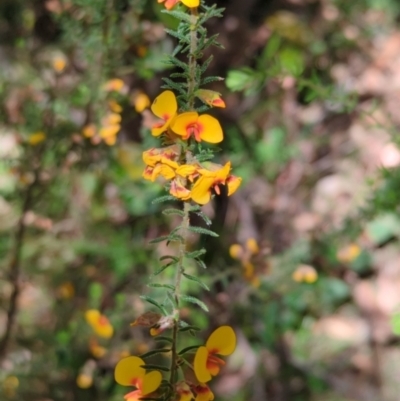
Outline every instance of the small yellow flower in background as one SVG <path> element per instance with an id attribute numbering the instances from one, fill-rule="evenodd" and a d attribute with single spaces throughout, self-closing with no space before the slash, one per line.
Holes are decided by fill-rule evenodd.
<path id="1" fill-rule="evenodd" d="M 94 337 L 90 339 L 89 344 L 89 350 L 92 355 L 96 358 L 99 359 L 103 357 L 107 352 L 107 349 L 99 344 L 96 338 L 94 338 Z"/>
<path id="2" fill-rule="evenodd" d="M 85 126 L 84 127 L 82 131 L 83 136 L 84 136 L 87 138 L 91 138 L 95 136 L 96 132 L 96 126 L 93 124 L 89 124 Z"/>
<path id="3" fill-rule="evenodd" d="M 114 78 L 106 82 L 103 86 L 103 90 L 107 91 L 108 92 L 112 92 L 112 91 L 121 93 L 123 90 L 125 85 L 123 80 L 122 80 L 118 78 Z"/>
<path id="4" fill-rule="evenodd" d="M 54 70 L 58 73 L 59 73 L 63 72 L 67 64 L 67 61 L 65 57 L 63 56 L 57 56 L 53 58 L 51 63 Z"/>
<path id="5" fill-rule="evenodd" d="M 194 396 L 189 386 L 186 382 L 182 381 L 183 382 L 179 382 L 176 386 L 176 391 L 178 395 L 179 396 L 178 401 L 191 401 Z"/>
<path id="6" fill-rule="evenodd" d="M 86 321 L 92 328 L 97 335 L 101 337 L 108 338 L 112 337 L 113 333 L 113 327 L 106 316 L 102 315 L 98 310 L 93 309 L 86 311 L 85 316 Z"/>
<path id="7" fill-rule="evenodd" d="M 138 92 L 140 93 L 135 94 L 133 98 L 133 104 L 135 109 L 137 113 L 142 113 L 145 109 L 150 107 L 150 100 L 148 96 L 144 93 L 142 92 Z"/>
<path id="8" fill-rule="evenodd" d="M 8 376 L 3 380 L 2 385 L 2 389 L 7 398 L 14 398 L 16 394 L 16 391 L 19 386 L 19 379 L 15 376 L 11 375 L 13 376 Z"/>
<path id="9" fill-rule="evenodd" d="M 222 99 L 220 93 L 210 90 L 200 89 L 195 92 L 195 95 L 205 103 L 212 107 L 226 108 L 225 102 Z"/>
<path id="10" fill-rule="evenodd" d="M 310 266 L 311 265 L 300 264 L 297 268 L 292 274 L 292 279 L 297 282 L 302 283 L 302 282 L 306 283 L 311 284 L 317 281 L 318 277 L 318 274 L 314 267 Z"/>
<path id="11" fill-rule="evenodd" d="M 75 293 L 75 290 L 73 284 L 69 281 L 64 283 L 59 286 L 57 291 L 60 297 L 65 299 L 69 299 L 73 297 Z"/>
<path id="12" fill-rule="evenodd" d="M 123 110 L 120 104 L 118 103 L 113 99 L 112 99 L 108 101 L 108 105 L 111 111 L 115 113 L 121 113 Z"/>
<path id="13" fill-rule="evenodd" d="M 231 257 L 240 261 L 242 265 L 243 269 L 243 274 L 246 280 L 251 283 L 254 287 L 258 288 L 260 285 L 260 280 L 256 273 L 256 270 L 253 262 L 251 262 L 254 256 L 259 254 L 260 250 L 257 241 L 253 238 L 249 238 L 246 242 L 244 247 L 238 244 L 234 244 L 230 246 L 229 251 Z"/>
<path id="14" fill-rule="evenodd" d="M 214 395 L 210 389 L 206 384 L 199 384 L 194 387 L 194 391 L 196 392 L 196 396 L 195 401 L 210 401 L 214 400 Z"/>
<path id="15" fill-rule="evenodd" d="M 357 244 L 353 243 L 349 245 L 344 247 L 338 251 L 337 255 L 337 259 L 342 263 L 350 263 L 356 259 L 360 254 L 361 253 L 361 249 Z"/>
<path id="16" fill-rule="evenodd" d="M 254 255 L 255 254 L 259 253 L 260 251 L 257 241 L 253 238 L 248 238 L 246 242 L 246 247 L 250 252 L 250 253 Z"/>
<path id="17" fill-rule="evenodd" d="M 182 139 L 186 140 L 192 137 L 198 142 L 204 141 L 210 143 L 220 143 L 223 139 L 223 133 L 222 128 L 218 120 L 210 115 L 205 114 L 200 116 L 197 112 L 187 112 L 177 116 L 171 124 L 171 128 L 174 133 L 182 137 Z"/>
<path id="18" fill-rule="evenodd" d="M 162 120 L 160 123 L 156 123 L 153 127 L 151 131 L 153 136 L 159 136 L 167 130 L 172 122 L 176 115 L 178 110 L 178 106 L 176 98 L 172 91 L 167 90 L 163 92 L 157 97 L 156 97 L 151 106 L 151 109 L 154 115 L 155 115 Z"/>
<path id="19" fill-rule="evenodd" d="M 76 382 L 77 386 L 82 389 L 86 389 L 91 387 L 93 384 L 93 377 L 88 375 L 84 373 L 80 373 L 77 377 Z"/>
<path id="20" fill-rule="evenodd" d="M 43 132 L 39 131 L 41 132 L 37 132 L 30 135 L 27 141 L 30 145 L 34 146 L 42 142 L 46 139 L 46 135 Z"/>
<path id="21" fill-rule="evenodd" d="M 147 47 L 143 45 L 139 45 L 136 50 L 138 56 L 142 58 L 143 57 L 145 57 L 148 52 L 148 48 Z"/>
<path id="22" fill-rule="evenodd" d="M 156 391 L 159 387 L 163 378 L 159 371 L 152 371 L 146 374 L 146 370 L 142 367 L 146 364 L 141 358 L 134 356 L 130 356 L 119 361 L 115 368 L 114 376 L 118 384 L 125 386 L 133 386 L 137 389 L 129 393 L 124 396 L 126 401 L 139 401 L 139 399 Z"/>
<path id="23" fill-rule="evenodd" d="M 212 379 L 212 376 L 216 376 L 220 370 L 220 366 L 225 365 L 225 362 L 216 355 L 220 355 L 227 356 L 233 353 L 236 347 L 236 334 L 230 326 L 221 326 L 210 335 L 205 346 L 201 346 L 197 349 L 194 360 L 194 370 L 197 380 L 201 383 L 206 383 Z"/>
<path id="24" fill-rule="evenodd" d="M 80 371 L 76 379 L 76 383 L 79 388 L 84 389 L 90 388 L 93 384 L 93 375 L 96 368 L 96 362 L 91 359 L 86 361 L 86 362 L 80 370 Z"/>

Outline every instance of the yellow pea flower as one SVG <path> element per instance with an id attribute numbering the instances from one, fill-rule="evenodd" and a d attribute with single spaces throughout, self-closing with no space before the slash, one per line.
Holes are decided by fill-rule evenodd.
<path id="1" fill-rule="evenodd" d="M 192 199 L 199 204 L 205 204 L 209 202 L 211 198 L 211 190 L 213 189 L 218 194 L 220 194 L 219 185 L 228 185 L 228 196 L 232 195 L 238 188 L 241 182 L 241 178 L 229 174 L 231 167 L 231 163 L 227 162 L 224 166 L 210 163 L 212 170 L 204 169 L 205 168 L 196 170 L 200 175 L 200 176 L 192 187 Z"/>
<path id="2" fill-rule="evenodd" d="M 150 100 L 148 96 L 144 93 L 140 92 L 134 97 L 133 101 L 134 107 L 137 113 L 142 113 L 144 110 L 150 106 Z"/>
<path id="3" fill-rule="evenodd" d="M 222 99 L 220 93 L 210 90 L 202 89 L 200 89 L 195 92 L 196 96 L 204 102 L 210 106 L 213 107 L 225 108 L 226 107 L 225 103 Z"/>
<path id="4" fill-rule="evenodd" d="M 38 132 L 31 134 L 28 139 L 28 143 L 33 146 L 34 146 L 42 142 L 46 139 L 46 135 L 42 132 Z"/>
<path id="5" fill-rule="evenodd" d="M 172 123 L 171 126 L 172 131 L 186 140 L 193 136 L 196 141 L 199 142 L 204 141 L 210 143 L 220 143 L 223 139 L 223 133 L 221 125 L 217 119 L 207 114 L 200 115 L 196 112 L 187 112 L 177 116 Z"/>
<path id="6" fill-rule="evenodd" d="M 178 107 L 177 101 L 175 96 L 172 91 L 167 90 L 161 93 L 153 102 L 151 109 L 154 114 L 162 120 L 160 123 L 156 123 L 153 127 L 151 131 L 153 136 L 159 136 L 167 130 L 177 113 Z"/>
<path id="7" fill-rule="evenodd" d="M 181 1 L 186 6 L 191 8 L 198 7 L 200 3 L 200 0 L 158 0 L 158 3 L 166 3 L 164 4 L 166 8 L 166 9 L 170 10 L 171 9 L 177 4 Z"/>
<path id="8" fill-rule="evenodd" d="M 112 337 L 113 333 L 113 327 L 106 316 L 101 314 L 98 310 L 93 309 L 86 311 L 85 316 L 86 322 L 91 326 L 95 333 L 101 337 L 108 338 Z"/>
<path id="9" fill-rule="evenodd" d="M 118 78 L 114 78 L 106 82 L 103 86 L 103 90 L 110 92 L 114 91 L 117 92 L 121 92 L 124 87 L 124 81 Z"/>
<path id="10" fill-rule="evenodd" d="M 88 375 L 89 374 L 81 373 L 77 376 L 76 383 L 79 388 L 84 389 L 90 388 L 93 384 L 93 377 Z"/>
<path id="11" fill-rule="evenodd" d="M 176 386 L 176 392 L 178 396 L 179 396 L 178 401 L 191 401 L 194 396 L 189 386 L 186 382 L 182 381 L 183 382 L 179 382 Z"/>
<path id="12" fill-rule="evenodd" d="M 314 267 L 310 266 L 311 265 L 300 264 L 294 272 L 293 271 L 292 278 L 293 280 L 300 283 L 303 282 L 310 284 L 316 282 L 318 278 L 318 274 Z"/>
<path id="13" fill-rule="evenodd" d="M 183 184 L 182 180 L 178 177 L 175 178 L 175 179 L 171 181 L 171 184 L 169 193 L 177 198 L 181 200 L 189 200 L 191 197 L 191 191 L 186 188 Z"/>
<path id="14" fill-rule="evenodd" d="M 138 401 L 142 398 L 156 391 L 160 385 L 163 377 L 159 371 L 152 371 L 147 374 L 145 368 L 141 367 L 146 364 L 141 358 L 134 356 L 130 356 L 119 361 L 114 372 L 115 379 L 120 385 L 127 386 L 133 386 L 137 388 L 135 390 L 125 395 L 124 397 L 126 401 Z"/>
<path id="15" fill-rule="evenodd" d="M 194 370 L 197 380 L 201 383 L 206 383 L 212 379 L 212 376 L 216 376 L 220 370 L 220 366 L 225 365 L 225 362 L 216 355 L 221 355 L 226 356 L 232 354 L 236 347 L 236 334 L 230 326 L 221 326 L 210 335 L 205 345 L 198 348 L 194 359 Z"/>
<path id="16" fill-rule="evenodd" d="M 210 401 L 214 400 L 214 395 L 210 389 L 206 384 L 200 384 L 194 387 L 194 388 L 196 395 L 195 401 Z"/>

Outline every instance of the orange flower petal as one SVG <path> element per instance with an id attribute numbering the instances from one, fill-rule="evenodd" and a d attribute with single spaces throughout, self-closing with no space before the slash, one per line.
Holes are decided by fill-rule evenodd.
<path id="1" fill-rule="evenodd" d="M 206 345 L 207 350 L 211 353 L 215 354 L 224 355 L 224 356 L 232 354 L 236 347 L 236 336 L 234 330 L 229 326 L 221 326 L 212 333 L 208 339 Z"/>
<path id="2" fill-rule="evenodd" d="M 226 183 L 228 187 L 228 196 L 232 195 L 239 187 L 242 181 L 242 179 L 243 178 L 232 175 L 228 177 Z"/>

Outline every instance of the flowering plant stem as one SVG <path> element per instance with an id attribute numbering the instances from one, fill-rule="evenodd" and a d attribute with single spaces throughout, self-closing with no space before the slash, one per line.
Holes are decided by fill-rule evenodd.
<path id="1" fill-rule="evenodd" d="M 188 231 L 190 224 L 190 220 L 189 215 L 191 206 L 189 201 L 183 203 L 183 210 L 184 214 L 182 220 L 181 235 L 183 239 L 179 248 L 179 260 L 176 271 L 175 282 L 174 298 L 176 305 L 176 309 L 174 312 L 174 321 L 171 350 L 172 354 L 171 360 L 170 383 L 173 387 L 176 381 L 177 365 L 178 354 L 177 356 L 178 329 L 179 327 L 179 307 L 180 289 L 182 274 L 184 271 L 184 259 L 187 247 Z M 197 33 L 196 28 L 197 18 L 197 8 L 191 8 L 191 20 L 192 28 L 190 34 L 189 66 L 188 87 L 187 98 L 188 96 L 188 107 L 189 111 L 193 110 L 194 106 L 196 82 L 196 69 L 197 63 L 195 55 L 197 48 Z M 184 154 L 185 163 L 191 162 L 192 157 L 191 152 L 182 146 L 181 150 Z"/>

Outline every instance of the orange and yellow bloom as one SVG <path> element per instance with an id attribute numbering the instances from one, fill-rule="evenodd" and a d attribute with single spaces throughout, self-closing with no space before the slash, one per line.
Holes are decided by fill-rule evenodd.
<path id="1" fill-rule="evenodd" d="M 97 335 L 101 337 L 108 338 L 112 337 L 113 333 L 113 327 L 106 316 L 102 315 L 97 309 L 91 309 L 85 312 L 85 318 L 87 322 L 92 328 Z"/>
<path id="2" fill-rule="evenodd" d="M 223 139 L 223 133 L 221 125 L 217 119 L 207 114 L 200 115 L 196 112 L 188 112 L 180 114 L 176 117 L 171 125 L 171 128 L 174 133 L 182 137 L 182 139 L 187 140 L 192 137 L 198 142 L 204 141 L 212 144 L 220 143 Z"/>
<path id="3" fill-rule="evenodd" d="M 194 360 L 194 370 L 197 380 L 201 383 L 206 383 L 219 373 L 221 366 L 225 365 L 225 362 L 220 358 L 217 355 L 227 356 L 233 353 L 236 347 L 236 336 L 233 330 L 230 326 L 221 326 L 212 333 L 204 346 L 200 346 L 197 350 Z"/>
<path id="4" fill-rule="evenodd" d="M 206 204 L 211 200 L 212 188 L 218 194 L 220 194 L 219 185 L 227 185 L 228 191 L 228 196 L 232 195 L 238 188 L 242 178 L 230 175 L 231 163 L 228 162 L 223 166 L 212 163 L 209 163 L 210 169 L 197 169 L 200 176 L 193 186 L 192 191 L 192 199 L 199 204 Z"/>
<path id="5" fill-rule="evenodd" d="M 146 370 L 143 366 L 146 364 L 141 358 L 134 356 L 130 356 L 119 361 L 116 366 L 114 374 L 116 382 L 124 386 L 132 386 L 137 388 L 124 396 L 125 401 L 138 401 L 142 398 L 149 395 L 158 389 L 162 380 L 162 374 L 158 371 L 152 371 L 146 374 Z"/>
<path id="6" fill-rule="evenodd" d="M 165 1 L 165 5 L 166 9 L 170 10 L 171 9 L 177 4 L 180 2 L 181 2 L 188 7 L 192 8 L 197 7 L 199 6 L 200 2 L 200 0 L 158 0 L 158 3 L 164 3 Z"/>
<path id="7" fill-rule="evenodd" d="M 178 106 L 176 98 L 172 91 L 167 90 L 161 93 L 153 102 L 151 109 L 154 114 L 161 119 L 161 122 L 154 124 L 151 131 L 153 136 L 159 136 L 165 132 L 169 127 L 176 115 L 178 110 Z"/>
<path id="8" fill-rule="evenodd" d="M 200 384 L 196 386 L 194 386 L 194 391 L 196 392 L 196 396 L 195 401 L 210 401 L 214 400 L 214 395 L 210 389 L 206 384 Z"/>

